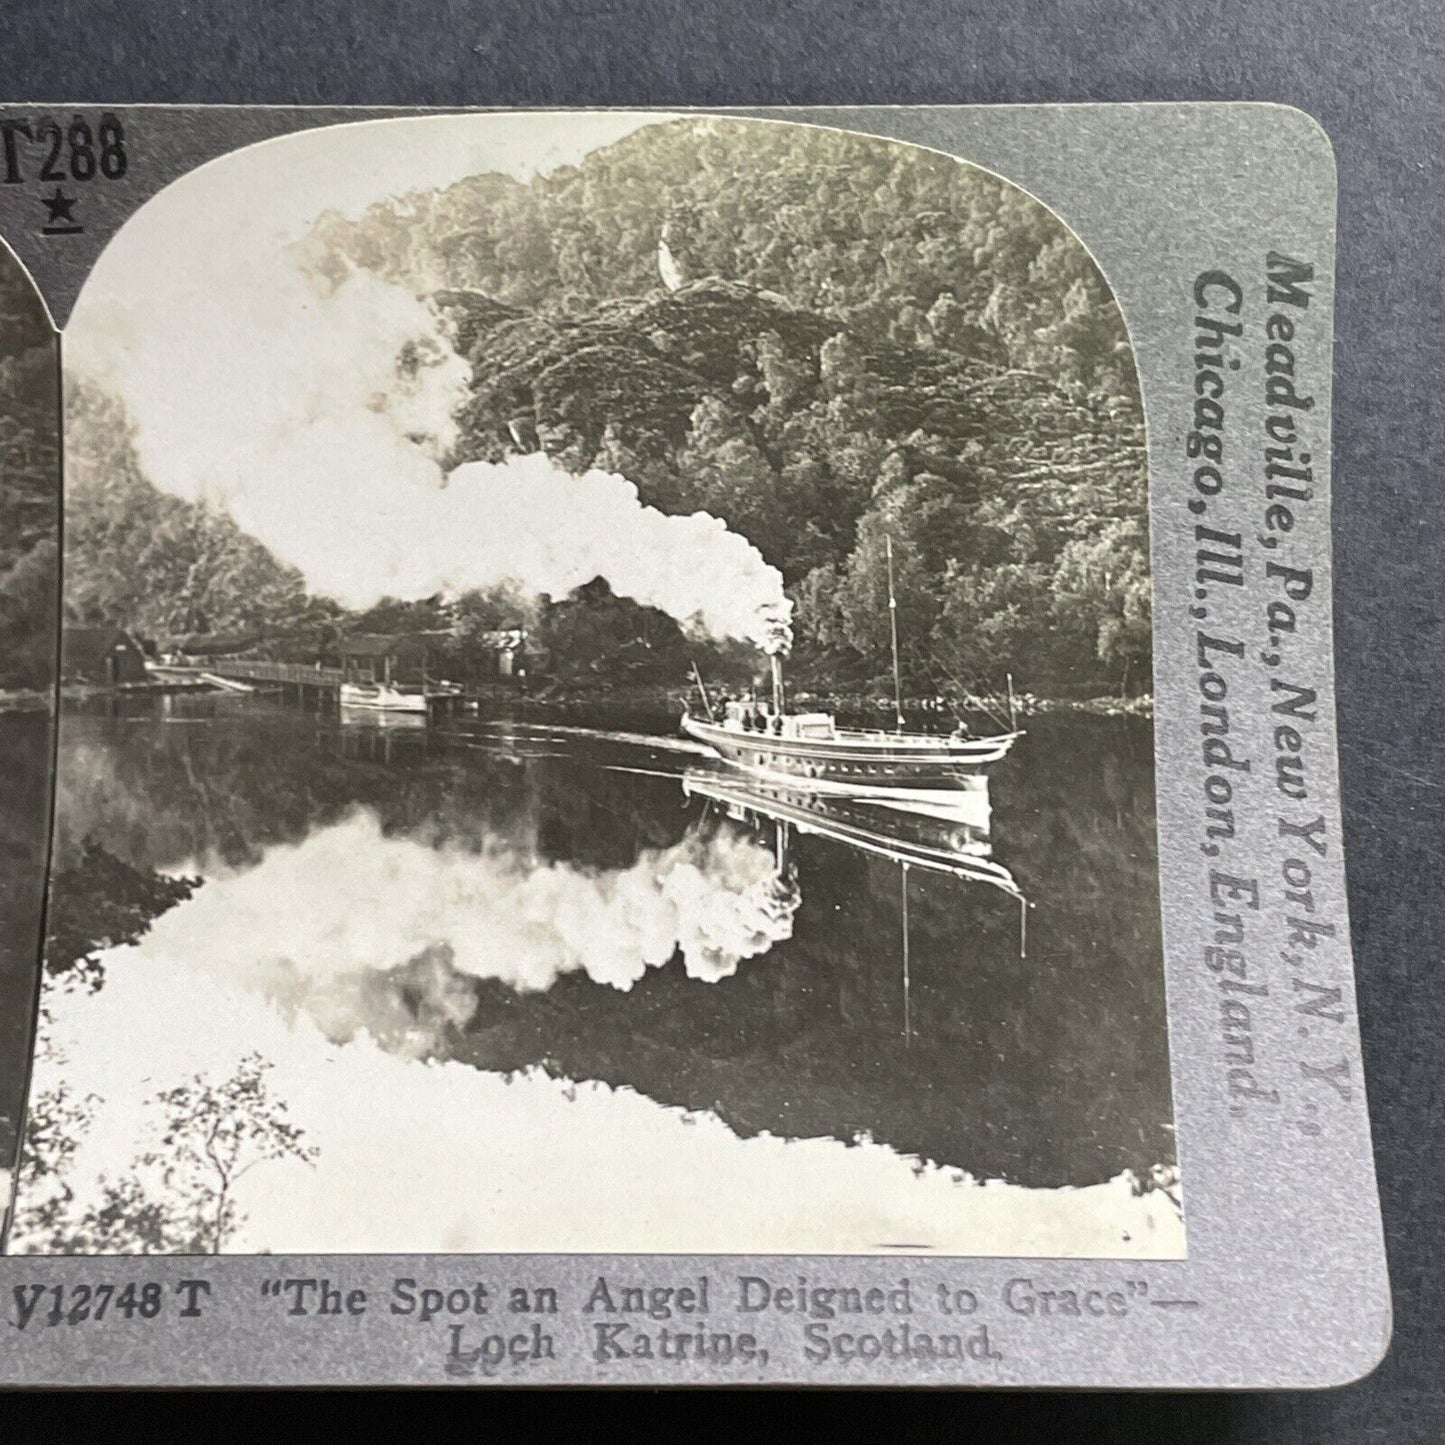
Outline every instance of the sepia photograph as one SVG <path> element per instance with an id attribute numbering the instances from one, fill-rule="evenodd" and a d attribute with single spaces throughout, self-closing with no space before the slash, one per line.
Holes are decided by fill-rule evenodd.
<path id="1" fill-rule="evenodd" d="M 42 300 L 18 259 L 0 242 L 0 753 L 6 765 L 0 791 L 0 1234 L 11 1198 L 31 1055 L 48 852 L 58 598 L 58 538 L 60 515 L 60 398 L 57 339 Z"/>
<path id="2" fill-rule="evenodd" d="M 326 125 L 220 156 L 157 193 L 109 241 L 80 293 L 62 340 L 64 500 L 59 623 L 55 609 L 56 342 L 17 263 L 0 284 L 0 709 L 6 757 L 33 757 L 34 814 L 47 808 L 52 678 L 60 678 L 48 899 L 33 1038 L 34 959 L 5 959 L 0 1164 L 15 1160 L 3 1248 L 12 1255 L 505 1252 L 1185 1258 L 1164 981 L 1155 808 L 1149 491 L 1144 412 L 1126 318 L 1088 249 L 1054 212 L 1004 176 L 922 147 L 794 121 L 603 111 L 425 116 Z M 6 873 L 7 938 L 37 940 L 43 856 Z M 16 859 L 45 832 L 4 838 Z"/>

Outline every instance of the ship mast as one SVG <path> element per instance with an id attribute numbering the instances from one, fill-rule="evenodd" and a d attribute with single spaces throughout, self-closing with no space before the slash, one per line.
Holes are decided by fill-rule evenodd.
<path id="1" fill-rule="evenodd" d="M 901 678 L 895 596 L 891 535 L 885 534 L 885 539 L 887 566 L 888 596 L 895 698 L 895 708 L 897 731 L 901 734 L 905 728 L 901 702 Z"/>

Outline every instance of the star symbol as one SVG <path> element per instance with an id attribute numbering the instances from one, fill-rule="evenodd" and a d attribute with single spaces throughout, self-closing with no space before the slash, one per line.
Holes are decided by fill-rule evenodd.
<path id="1" fill-rule="evenodd" d="M 76 223 L 72 208 L 78 203 L 78 197 L 67 197 L 58 185 L 51 196 L 40 198 L 48 213 L 47 224 L 53 225 L 60 222 Z"/>

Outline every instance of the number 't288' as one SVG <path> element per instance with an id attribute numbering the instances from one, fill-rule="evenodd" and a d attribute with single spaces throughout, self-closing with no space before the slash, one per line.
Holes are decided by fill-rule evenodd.
<path id="1" fill-rule="evenodd" d="M 0 156 L 3 160 L 3 182 L 15 185 L 34 178 L 44 182 L 88 182 L 98 177 L 117 181 L 127 173 L 128 165 L 124 126 L 114 113 L 104 112 L 95 127 L 82 115 L 74 114 L 67 125 L 48 115 L 37 120 L 13 118 L 0 119 Z"/>

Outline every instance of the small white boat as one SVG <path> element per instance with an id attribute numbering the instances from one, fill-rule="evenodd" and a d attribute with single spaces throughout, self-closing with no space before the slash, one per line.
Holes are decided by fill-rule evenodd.
<path id="1" fill-rule="evenodd" d="M 339 702 L 342 708 L 397 713 L 426 714 L 428 710 L 428 695 L 423 689 L 412 690 L 393 685 L 371 682 L 343 682 L 340 686 Z"/>

